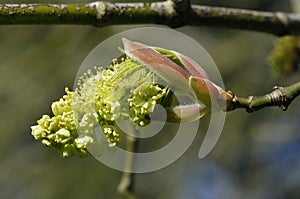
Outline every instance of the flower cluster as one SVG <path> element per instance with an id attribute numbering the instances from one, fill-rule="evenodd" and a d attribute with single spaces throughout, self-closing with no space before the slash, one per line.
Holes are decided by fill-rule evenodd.
<path id="1" fill-rule="evenodd" d="M 66 94 L 59 101 L 53 102 L 51 107 L 54 115 L 53 118 L 47 115 L 43 115 L 41 119 L 37 121 L 37 125 L 31 127 L 33 135 L 35 139 L 41 139 L 43 144 L 49 147 L 55 148 L 59 150 L 63 157 L 66 157 L 76 155 L 82 157 L 87 155 L 86 147 L 85 146 L 89 143 L 93 141 L 91 137 L 85 136 L 78 136 L 75 124 L 73 111 L 72 110 L 72 105 L 73 93 L 66 88 Z"/>
<path id="2" fill-rule="evenodd" d="M 151 122 L 149 117 L 149 113 L 153 112 L 156 104 L 162 99 L 166 96 L 169 89 L 167 87 L 163 88 L 162 89 L 159 85 L 149 84 L 151 85 L 146 85 L 142 87 L 138 87 L 138 89 L 135 89 L 133 93 L 133 97 L 128 100 L 130 109 L 129 108 L 130 117 L 132 118 L 133 122 L 140 126 L 145 126 L 149 124 Z"/>
<path id="3" fill-rule="evenodd" d="M 154 111 L 156 105 L 159 104 L 168 109 L 169 117 L 179 121 L 183 119 L 191 120 L 198 119 L 206 114 L 210 112 L 211 106 L 216 104 L 222 108 L 231 100 L 232 96 L 210 81 L 206 73 L 195 61 L 188 57 L 175 51 L 152 47 L 136 42 L 130 41 L 124 38 L 123 42 L 125 55 L 119 59 L 113 60 L 111 65 L 106 68 L 95 68 L 95 74 L 90 69 L 79 79 L 77 88 L 72 92 L 66 89 L 66 94 L 59 101 L 53 102 L 51 107 L 54 116 L 43 115 L 36 125 L 31 127 L 33 136 L 37 140 L 41 140 L 42 144 L 59 150 L 63 157 L 67 157 L 76 155 L 82 157 L 88 155 L 88 147 L 96 143 L 106 144 L 111 147 L 115 146 L 121 141 L 122 133 L 117 124 L 118 121 L 129 120 L 133 121 L 133 127 L 142 127 L 147 125 L 151 122 L 149 114 Z M 186 93 L 186 96 L 193 96 L 196 98 L 192 104 L 179 105 L 175 104 L 176 98 L 171 87 L 180 89 Z M 99 136 L 99 126 L 102 131 Z"/>
<path id="4" fill-rule="evenodd" d="M 156 104 L 160 102 L 162 98 L 168 94 L 168 88 L 162 88 L 155 83 L 156 78 L 154 74 L 137 62 L 129 58 L 124 57 L 119 63 L 116 59 L 107 69 L 99 68 L 95 68 L 95 75 L 90 69 L 78 80 L 78 87 L 73 93 L 66 88 L 66 94 L 58 101 L 52 103 L 52 112 L 54 116 L 43 115 L 36 125 L 31 127 L 33 136 L 37 140 L 41 140 L 44 145 L 53 148 L 58 149 L 63 157 L 78 156 L 83 157 L 88 155 L 87 146 L 96 140 L 94 131 L 96 127 L 100 126 L 109 146 L 116 146 L 121 140 L 121 131 L 115 123 L 120 117 L 131 118 L 135 125 L 144 126 L 150 123 L 149 117 L 149 113 L 153 111 Z M 129 107 L 129 111 L 126 112 L 126 106 Z"/>

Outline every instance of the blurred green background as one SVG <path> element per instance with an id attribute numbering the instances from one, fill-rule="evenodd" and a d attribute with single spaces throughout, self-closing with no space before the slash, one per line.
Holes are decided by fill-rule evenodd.
<path id="1" fill-rule="evenodd" d="M 72 87 L 79 67 L 88 53 L 103 40 L 122 31 L 142 26 L 116 26 L 101 28 L 82 26 L 0 26 L 0 194 L 0 198 L 33 199 L 71 198 L 75 199 L 90 198 L 117 198 L 116 188 L 122 174 L 103 165 L 92 157 L 84 159 L 76 158 L 62 159 L 56 151 L 48 149 L 35 141 L 31 135 L 30 126 L 35 124 L 42 114 L 50 114 L 50 104 L 63 94 L 65 86 Z M 136 175 L 136 190 L 138 198 L 170 198 L 179 199 L 192 198 L 209 199 L 226 198 L 230 199 L 241 198 L 267 199 L 300 198 L 300 100 L 296 99 L 287 112 L 282 112 L 277 108 L 269 108 L 248 115 L 244 110 L 238 110 L 227 114 L 224 130 L 215 148 L 205 159 L 199 159 L 197 155 L 201 142 L 197 139 L 190 148 L 178 161 L 159 171 Z M 287 85 L 299 80 L 299 74 L 274 79 L 271 75 L 266 60 L 276 38 L 270 34 L 203 27 L 183 27 L 176 30 L 186 34 L 196 40 L 205 47 L 215 61 L 222 75 L 226 87 L 240 96 L 260 95 L 270 91 L 274 85 Z M 291 11 L 290 3 L 285 0 L 254 0 L 250 1 L 226 0 L 198 0 L 193 2 L 198 4 L 224 6 L 273 11 Z M 28 3 L 33 1 L 19 1 L 9 0 L 0 3 Z M 52 3 L 75 2 L 70 0 L 51 0 Z M 38 4 L 46 1 L 36 0 Z"/>

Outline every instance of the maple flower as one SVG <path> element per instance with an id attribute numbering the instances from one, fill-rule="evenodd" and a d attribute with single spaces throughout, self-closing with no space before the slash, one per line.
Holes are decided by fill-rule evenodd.
<path id="1" fill-rule="evenodd" d="M 178 52 L 161 48 L 148 46 L 138 42 L 134 42 L 124 38 L 123 41 L 125 56 L 119 59 L 113 60 L 111 65 L 106 68 L 95 68 L 95 74 L 90 70 L 85 73 L 78 81 L 78 87 L 74 91 L 70 91 L 66 88 L 66 94 L 60 99 L 51 105 L 53 116 L 43 115 L 41 119 L 37 121 L 37 125 L 31 127 L 33 137 L 37 140 L 41 140 L 42 144 L 58 150 L 63 157 L 77 156 L 84 157 L 88 154 L 88 145 L 93 143 L 97 138 L 95 135 L 95 129 L 100 126 L 107 143 L 111 147 L 115 146 L 121 142 L 122 132 L 116 124 L 117 120 L 130 120 L 136 125 L 140 127 L 147 126 L 151 121 L 149 114 L 153 112 L 157 103 L 166 108 L 169 121 L 191 121 L 197 119 L 211 112 L 211 106 L 218 105 L 222 110 L 232 98 L 231 94 L 226 92 L 221 88 L 210 81 L 205 71 L 192 59 Z M 174 87 L 185 92 L 190 97 L 196 96 L 196 100 L 191 100 L 195 103 L 182 105 L 176 103 L 176 97 L 173 92 Z M 166 83 L 161 84 L 162 81 Z"/>

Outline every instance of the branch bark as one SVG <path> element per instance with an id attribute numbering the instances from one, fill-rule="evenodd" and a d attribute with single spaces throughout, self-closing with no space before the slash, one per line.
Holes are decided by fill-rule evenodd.
<path id="1" fill-rule="evenodd" d="M 256 31 L 275 34 L 279 36 L 289 34 L 300 34 L 300 15 L 280 12 L 267 12 L 229 8 L 214 7 L 197 5 L 191 5 L 189 0 L 168 0 L 163 2 L 141 3 L 110 3 L 101 1 L 85 4 L 0 4 L 0 25 L 35 24 L 62 24 L 85 25 L 90 25 L 98 27 L 121 24 L 163 24 L 174 28 L 186 25 L 219 27 L 230 28 L 245 30 Z"/>
<path id="2" fill-rule="evenodd" d="M 251 96 L 247 98 L 240 98 L 235 96 L 232 101 L 230 105 L 230 106 L 227 107 L 227 111 L 232 111 L 238 108 L 242 108 L 246 109 L 247 112 L 253 112 L 261 109 L 267 107 L 274 106 L 278 106 L 282 109 L 280 110 L 286 111 L 291 102 L 298 96 L 300 95 L 300 82 L 296 83 L 286 87 L 281 87 L 275 86 L 273 91 L 272 92 L 262 96 Z"/>

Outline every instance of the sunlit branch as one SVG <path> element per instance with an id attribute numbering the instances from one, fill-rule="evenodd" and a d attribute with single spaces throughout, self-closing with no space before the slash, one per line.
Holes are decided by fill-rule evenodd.
<path id="1" fill-rule="evenodd" d="M 251 96 L 247 98 L 240 98 L 235 96 L 233 99 L 231 104 L 227 107 L 227 111 L 232 111 L 238 108 L 243 108 L 247 110 L 247 112 L 253 112 L 261 109 L 267 107 L 274 106 L 278 106 L 284 111 L 286 111 L 290 104 L 300 93 L 300 82 L 296 83 L 286 87 L 278 87 L 276 86 L 272 92 L 262 96 Z"/>
<path id="2" fill-rule="evenodd" d="M 190 5 L 190 0 L 168 0 L 161 2 L 129 3 L 111 3 L 103 1 L 99 1 L 85 4 L 0 4 L 0 25 L 35 24 L 62 24 L 85 25 L 90 25 L 98 27 L 121 24 L 161 24 L 173 27 L 178 27 L 186 25 L 219 27 L 271 33 L 276 35 L 295 34 L 300 34 L 300 15 L 280 12 L 267 12 L 229 8 L 225 8 L 195 5 Z"/>

